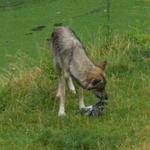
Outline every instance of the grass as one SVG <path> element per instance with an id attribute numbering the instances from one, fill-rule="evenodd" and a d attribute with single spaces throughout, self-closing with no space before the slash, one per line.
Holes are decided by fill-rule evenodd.
<path id="1" fill-rule="evenodd" d="M 99 28 L 101 28 L 104 34 L 108 34 L 107 32 L 108 26 L 113 32 L 117 32 L 121 35 L 127 31 L 139 29 L 145 32 L 150 33 L 149 23 L 150 25 L 150 15 L 149 11 L 150 5 L 150 1 L 146 0 L 82 0 L 0 0 L 0 40 L 1 38 L 0 47 L 0 73 L 3 68 L 6 68 L 10 61 L 6 56 L 8 54 L 12 55 L 19 50 L 26 53 L 32 57 L 37 58 L 37 50 L 39 47 L 43 47 L 49 38 L 55 24 L 62 23 L 69 26 L 76 31 L 79 36 L 86 43 L 90 43 L 95 37 L 90 34 L 92 33 L 96 33 Z M 41 25 L 46 27 L 39 31 L 33 31 L 33 29 Z M 108 6 L 108 1 L 110 4 L 110 21 L 108 18 L 107 8 Z"/>
<path id="2" fill-rule="evenodd" d="M 32 149 L 69 150 L 98 150 L 124 150 L 128 149 L 143 150 L 148 150 L 150 146 L 150 123 L 149 119 L 150 113 L 149 91 L 150 87 L 149 83 L 150 65 L 150 52 L 150 39 L 146 34 L 138 33 L 131 33 L 124 36 L 113 35 L 111 42 L 106 48 L 106 43 L 101 36 L 88 47 L 88 52 L 91 58 L 97 63 L 101 60 L 107 59 L 108 63 L 106 71 L 108 83 L 107 88 L 109 95 L 109 103 L 101 117 L 87 117 L 81 116 L 77 113 L 78 107 L 78 101 L 77 96 L 67 93 L 66 110 L 67 108 L 67 116 L 63 118 L 57 117 L 58 107 L 58 101 L 55 97 L 57 85 L 57 79 L 52 64 L 52 58 L 46 47 L 43 47 L 38 58 L 38 65 L 32 64 L 32 59 L 27 55 L 20 52 L 13 58 L 15 61 L 9 65 L 9 69 L 4 72 L 6 73 L 1 74 L 0 81 L 0 149 L 4 150 L 19 149 L 27 150 Z M 85 91 L 85 96 L 87 104 L 93 104 L 96 100 L 92 93 Z"/>

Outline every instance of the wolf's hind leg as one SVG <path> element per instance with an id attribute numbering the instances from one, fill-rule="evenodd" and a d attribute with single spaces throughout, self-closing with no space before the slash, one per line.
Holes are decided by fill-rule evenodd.
<path id="1" fill-rule="evenodd" d="M 64 70 L 57 64 L 59 63 L 54 63 L 56 71 L 58 75 L 59 80 L 58 78 L 59 83 L 58 84 L 58 88 L 57 92 L 56 97 L 59 97 L 60 102 L 59 103 L 59 107 L 58 116 L 65 116 L 66 115 L 65 112 L 65 81 Z"/>
<path id="2" fill-rule="evenodd" d="M 58 116 L 65 116 L 66 115 L 65 110 L 65 81 L 64 72 L 62 71 L 61 73 L 59 86 L 58 91 L 59 92 L 61 92 L 57 94 L 60 94 L 60 102 Z"/>
<path id="3" fill-rule="evenodd" d="M 54 61 L 54 67 L 58 75 L 58 87 L 56 97 L 58 97 L 58 99 L 61 95 L 61 74 L 62 70 L 59 66 L 58 63 L 55 62 L 55 59 Z"/>
<path id="4" fill-rule="evenodd" d="M 58 82 L 58 87 L 56 97 L 58 97 L 58 99 L 61 95 L 61 87 L 60 78 Z"/>
<path id="5" fill-rule="evenodd" d="M 85 108 L 84 97 L 83 92 L 83 88 L 81 87 L 79 87 L 79 107 L 80 109 Z"/>
<path id="6" fill-rule="evenodd" d="M 68 87 L 69 89 L 72 93 L 76 94 L 75 86 L 74 85 L 71 77 L 69 76 L 67 80 Z"/>

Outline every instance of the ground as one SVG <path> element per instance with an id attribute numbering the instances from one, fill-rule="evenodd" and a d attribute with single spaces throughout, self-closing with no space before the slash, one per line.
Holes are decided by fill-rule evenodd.
<path id="1" fill-rule="evenodd" d="M 148 25 L 148 21 L 149 1 L 130 1 L 116 2 L 112 1 L 111 26 L 110 25 L 111 32 L 110 36 L 106 35 L 108 30 L 102 27 L 97 20 L 100 20 L 102 25 L 106 22 L 104 17 L 106 8 L 104 4 L 99 6 L 100 1 L 89 1 L 82 0 L 74 2 L 73 0 L 67 1 L 62 5 L 63 0 L 57 1 L 46 0 L 47 4 L 42 1 L 35 3 L 34 0 L 29 4 L 24 2 L 23 6 L 19 5 L 12 10 L 6 11 L 8 9 L 0 7 L 0 18 L 6 26 L 2 25 L 1 20 L 0 22 L 2 33 L 2 41 L 0 45 L 0 49 L 3 49 L 0 60 L 2 71 L 0 75 L 0 149 L 4 150 L 19 149 L 32 149 L 69 150 L 67 149 L 78 150 L 98 150 L 128 150 L 132 149 L 137 150 L 148 150 L 150 146 L 150 112 L 149 91 L 150 87 L 149 83 L 150 75 L 150 41 Z M 107 59 L 108 63 L 106 70 L 107 82 L 107 89 L 109 96 L 108 104 L 103 113 L 100 117 L 91 117 L 81 116 L 78 112 L 78 96 L 67 92 L 66 103 L 66 108 L 67 116 L 62 118 L 57 116 L 59 103 L 57 98 L 55 98 L 57 85 L 57 78 L 52 61 L 51 49 L 47 41 L 52 30 L 54 23 L 62 22 L 70 26 L 76 31 L 87 48 L 87 52 L 90 58 L 96 63 Z M 89 91 L 85 91 L 85 99 L 87 105 L 95 103 L 97 98 Z M 32 31 L 40 25 L 45 25 L 42 31 Z M 103 10 L 98 8 L 104 6 Z M 5 57 L 4 53 L 10 56 Z M 12 27 L 9 26 L 9 20 Z M 132 9 L 134 5 L 136 9 Z M 122 17 L 124 13 L 126 17 Z M 16 19 L 14 23 L 14 15 Z M 20 23 L 20 18 L 23 18 Z M 124 7 L 129 9 L 123 9 Z"/>

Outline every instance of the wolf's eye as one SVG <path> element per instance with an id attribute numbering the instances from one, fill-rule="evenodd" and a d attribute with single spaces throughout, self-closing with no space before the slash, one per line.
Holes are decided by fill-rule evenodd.
<path id="1" fill-rule="evenodd" d="M 96 79 L 92 82 L 93 86 L 96 86 L 104 82 L 102 81 L 104 80 Z"/>

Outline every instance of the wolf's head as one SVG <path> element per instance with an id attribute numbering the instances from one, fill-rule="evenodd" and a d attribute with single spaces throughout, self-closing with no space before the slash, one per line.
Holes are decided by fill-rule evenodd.
<path id="1" fill-rule="evenodd" d="M 95 90 L 94 91 L 97 97 L 99 97 L 101 99 L 108 99 L 108 95 L 105 88 L 106 86 L 107 81 L 106 83 L 105 72 L 104 72 L 107 62 L 108 61 L 104 61 L 102 62 L 98 65 L 96 66 L 99 67 L 100 71 L 100 72 L 97 78 L 93 80 L 92 84 L 93 84 L 94 87 L 95 85 Z"/>
<path id="2" fill-rule="evenodd" d="M 105 72 L 104 72 L 107 62 L 105 61 L 101 62 L 100 64 L 96 65 L 96 69 L 92 71 L 94 71 L 94 73 L 90 80 L 90 84 L 87 86 L 89 86 L 88 88 L 89 90 L 93 90 L 97 97 L 99 97 L 101 99 L 108 99 L 108 96 L 106 90 L 105 91 L 106 83 Z"/>

